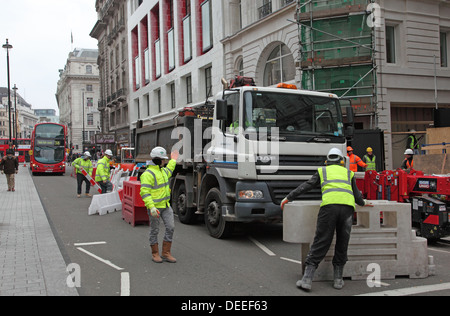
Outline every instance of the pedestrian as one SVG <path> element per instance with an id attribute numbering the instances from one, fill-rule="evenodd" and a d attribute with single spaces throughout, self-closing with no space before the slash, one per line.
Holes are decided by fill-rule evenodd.
<path id="1" fill-rule="evenodd" d="M 1 159 L 0 166 L 1 173 L 6 175 L 8 190 L 6 191 L 10 191 L 14 192 L 15 190 L 15 176 L 18 172 L 18 167 L 19 165 L 17 157 L 14 156 L 14 152 L 11 148 L 6 151 L 6 156 Z"/>
<path id="2" fill-rule="evenodd" d="M 173 152 L 167 167 L 163 167 L 168 159 L 167 152 L 163 147 L 155 147 L 150 154 L 152 160 L 145 172 L 140 176 L 141 186 L 140 193 L 149 214 L 150 224 L 150 230 L 149 239 L 153 262 L 162 264 L 163 260 L 174 264 L 176 260 L 171 254 L 171 249 L 175 225 L 174 224 L 174 214 L 169 202 L 170 200 L 170 191 L 169 180 L 172 176 L 175 169 L 178 156 L 178 152 Z M 165 226 L 165 234 L 163 242 L 161 257 L 159 253 L 158 238 L 160 219 L 162 219 Z"/>
<path id="3" fill-rule="evenodd" d="M 287 203 L 295 200 L 295 198 L 317 187 L 321 187 L 322 195 L 322 201 L 318 216 L 316 232 L 313 243 L 305 263 L 306 268 L 302 279 L 297 282 L 297 287 L 304 290 L 309 291 L 312 289 L 312 283 L 315 272 L 320 263 L 324 258 L 329 249 L 336 230 L 336 238 L 335 253 L 332 261 L 334 269 L 334 288 L 338 289 L 342 289 L 344 285 L 343 276 L 344 266 L 348 260 L 347 253 L 353 221 L 353 217 L 355 206 L 355 201 L 359 206 L 369 205 L 357 188 L 354 173 L 344 167 L 344 157 L 341 151 L 337 148 L 333 148 L 328 152 L 326 166 L 318 169 L 311 179 L 301 185 L 293 191 L 281 203 L 282 210 Z"/>
<path id="4" fill-rule="evenodd" d="M 96 173 L 95 180 L 100 186 L 102 190 L 102 194 L 106 194 L 108 190 L 112 190 L 112 184 L 110 181 L 110 162 L 113 156 L 112 151 L 108 149 L 107 149 L 104 154 L 103 158 L 98 161 Z"/>
<path id="5" fill-rule="evenodd" d="M 350 146 L 348 146 L 347 149 L 347 154 L 349 158 L 350 163 L 350 167 L 349 169 L 354 172 L 357 172 L 358 168 L 358 165 L 363 168 L 365 168 L 367 167 L 366 163 L 363 162 L 361 158 L 353 153 L 353 148 Z"/>
<path id="6" fill-rule="evenodd" d="M 367 165 L 365 169 L 367 171 L 373 170 L 376 171 L 376 157 L 373 153 L 373 149 L 370 147 L 369 146 L 366 150 L 366 155 L 364 155 L 362 159 L 363 161 Z"/>
<path id="7" fill-rule="evenodd" d="M 77 180 L 77 197 L 79 198 L 81 197 L 82 187 L 83 182 L 87 183 L 86 184 L 86 188 L 85 195 L 88 197 L 93 197 L 90 193 L 90 182 L 85 176 L 82 172 L 81 169 L 82 167 L 92 178 L 93 166 L 91 160 L 90 161 L 91 155 L 89 151 L 85 152 L 83 156 L 77 159 L 73 162 L 73 166 L 76 168 Z"/>
<path id="8" fill-rule="evenodd" d="M 405 158 L 401 166 L 401 169 L 405 170 L 408 172 L 410 172 L 412 168 L 413 170 L 414 164 L 413 160 L 414 152 L 412 149 L 406 149 L 405 153 L 404 151 Z"/>

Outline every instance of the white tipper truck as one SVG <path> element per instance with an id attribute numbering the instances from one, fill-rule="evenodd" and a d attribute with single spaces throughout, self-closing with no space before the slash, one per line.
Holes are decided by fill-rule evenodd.
<path id="1" fill-rule="evenodd" d="M 180 153 L 177 167 L 171 181 L 172 206 L 182 223 L 189 224 L 195 222 L 198 216 L 203 215 L 209 234 L 216 238 L 225 238 L 232 233 L 236 223 L 265 222 L 282 221 L 280 203 L 290 192 L 312 176 L 325 162 L 328 151 L 335 147 L 346 153 L 346 138 L 341 107 L 338 97 L 332 94 L 299 90 L 294 87 L 281 85 L 281 88 L 246 86 L 225 89 L 216 95 L 213 102 L 197 108 L 186 108 L 171 120 L 136 130 L 136 162 L 145 162 L 150 160 L 149 154 L 152 148 L 163 145 L 169 152 L 177 149 Z M 300 197 L 306 200 L 316 200 L 321 198 L 321 190 L 314 190 Z"/>

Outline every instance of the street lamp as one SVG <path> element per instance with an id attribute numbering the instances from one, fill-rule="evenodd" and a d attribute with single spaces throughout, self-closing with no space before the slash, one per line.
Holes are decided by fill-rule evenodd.
<path id="1" fill-rule="evenodd" d="M 13 85 L 15 86 L 11 89 L 14 90 L 14 120 L 13 131 L 15 141 L 14 142 L 17 149 L 18 143 L 17 137 L 18 131 L 18 127 L 17 123 L 18 121 L 17 102 L 17 94 L 16 94 L 18 89 L 16 86 L 16 84 Z"/>
<path id="2" fill-rule="evenodd" d="M 13 46 L 9 44 L 8 39 L 6 39 L 6 44 L 5 44 L 2 46 L 5 50 L 6 48 L 7 56 L 7 75 L 8 95 L 8 99 L 9 119 L 9 146 L 11 149 L 12 143 L 11 124 L 11 102 L 10 83 L 10 77 L 9 58 L 9 50 L 13 48 Z"/>

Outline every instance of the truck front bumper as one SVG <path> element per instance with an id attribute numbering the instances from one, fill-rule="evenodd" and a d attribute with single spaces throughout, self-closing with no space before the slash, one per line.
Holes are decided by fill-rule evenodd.
<path id="1" fill-rule="evenodd" d="M 236 185 L 236 202 L 233 207 L 225 206 L 222 213 L 225 220 L 239 222 L 269 222 L 280 221 L 282 218 L 282 213 L 280 205 L 273 203 L 271 195 L 268 186 L 265 182 L 238 182 Z M 258 191 L 262 193 L 261 197 L 257 199 L 252 199 L 240 197 L 239 192 L 243 191 L 250 191 L 254 192 Z"/>

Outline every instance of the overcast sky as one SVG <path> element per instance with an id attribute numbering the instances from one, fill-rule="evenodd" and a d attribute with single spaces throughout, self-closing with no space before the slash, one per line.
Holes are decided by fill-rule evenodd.
<path id="1" fill-rule="evenodd" d="M 90 37 L 89 35 L 97 20 L 97 14 L 95 10 L 95 0 L 0 0 L 0 46 L 4 45 L 8 39 L 13 48 L 10 52 L 10 80 L 11 88 L 16 84 L 20 95 L 35 109 L 51 108 L 57 110 L 57 104 L 55 96 L 59 74 L 58 70 L 64 68 L 69 54 L 74 48 L 90 48 L 97 49 L 97 40 Z M 7 87 L 6 49 L 0 48 L 0 87 Z M 73 36 L 73 45 L 71 41 L 71 32 Z"/>

